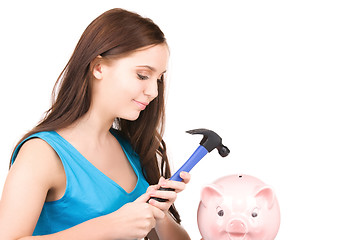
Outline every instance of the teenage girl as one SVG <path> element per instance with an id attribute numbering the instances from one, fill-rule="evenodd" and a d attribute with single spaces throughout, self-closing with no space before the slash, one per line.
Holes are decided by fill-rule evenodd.
<path id="1" fill-rule="evenodd" d="M 0 240 L 31 239 L 74 239 L 78 240 L 105 239 L 137 239 L 146 237 L 150 239 L 181 240 L 190 239 L 185 230 L 181 227 L 179 215 L 173 204 L 178 193 L 183 191 L 190 178 L 188 173 L 182 172 L 183 182 L 169 181 L 170 172 L 165 143 L 162 138 L 164 123 L 164 83 L 169 55 L 169 51 L 163 32 L 151 20 L 122 9 L 112 9 L 99 16 L 87 27 L 80 39 L 68 63 L 60 75 L 54 88 L 52 105 L 41 122 L 21 139 L 14 150 L 0 205 Z M 159 191 L 160 186 L 175 189 L 175 191 Z M 159 202 L 149 197 L 164 198 L 167 202 Z"/>

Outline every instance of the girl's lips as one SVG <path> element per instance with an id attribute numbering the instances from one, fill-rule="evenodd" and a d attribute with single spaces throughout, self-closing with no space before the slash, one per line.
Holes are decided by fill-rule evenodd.
<path id="1" fill-rule="evenodd" d="M 139 106 L 141 110 L 144 110 L 149 103 L 145 102 L 141 102 L 136 100 L 133 101 Z"/>

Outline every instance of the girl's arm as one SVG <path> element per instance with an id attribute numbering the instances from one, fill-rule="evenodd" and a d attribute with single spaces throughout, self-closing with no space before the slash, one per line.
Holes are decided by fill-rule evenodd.
<path id="1" fill-rule="evenodd" d="M 118 210 L 110 214 L 90 220 L 66 230 L 54 234 L 43 236 L 31 236 L 36 225 L 48 193 L 58 186 L 60 182 L 64 180 L 64 170 L 60 160 L 55 151 L 46 143 L 40 139 L 33 139 L 26 142 L 22 147 L 7 177 L 0 203 L 0 240 L 15 240 L 20 239 L 24 240 L 40 239 L 44 240 L 61 239 L 91 240 L 124 239 L 133 239 L 142 238 L 147 235 L 150 230 L 155 227 L 156 222 L 163 218 L 165 214 L 157 208 L 146 203 L 151 194 L 146 193 L 138 198 L 135 202 L 126 204 Z"/>
<path id="2" fill-rule="evenodd" d="M 191 239 L 188 234 L 182 226 L 175 222 L 175 221 L 167 212 L 164 219 L 160 220 L 157 221 L 156 228 L 155 228 L 160 240 L 172 239 L 173 240 L 189 240 Z"/>
<path id="3" fill-rule="evenodd" d="M 63 231 L 54 234 L 41 236 L 32 236 L 20 238 L 18 240 L 56 240 L 60 239 L 73 240 L 103 240 L 126 239 L 135 239 L 144 238 L 154 226 L 155 228 L 156 222 L 164 218 L 164 215 L 162 211 L 145 202 L 150 198 L 149 194 L 144 194 L 138 198 L 135 202 L 126 204 L 117 211 L 113 213 L 89 220 L 85 222 Z M 15 238 L 8 238 L 9 240 Z"/>
<path id="4" fill-rule="evenodd" d="M 159 202 L 153 199 L 149 201 L 150 204 L 164 211 L 165 215 L 163 219 L 158 220 L 155 229 L 160 240 L 165 240 L 169 239 L 176 240 L 190 240 L 189 236 L 183 227 L 177 223 L 175 221 L 167 211 L 176 199 L 178 193 L 184 190 L 186 185 L 190 180 L 190 174 L 185 172 L 181 172 L 180 176 L 184 181 L 182 182 L 172 181 L 161 178 L 157 186 L 151 186 L 149 192 L 151 197 L 155 197 L 169 200 L 166 202 Z M 157 189 L 161 187 L 175 189 L 175 191 L 160 191 Z"/>
<path id="5" fill-rule="evenodd" d="M 20 150 L 15 162 L 9 172 L 4 187 L 1 201 L 0 202 L 0 239 L 18 239 L 22 237 L 31 235 L 35 227 L 45 201 L 49 190 L 53 187 L 58 175 L 60 160 L 57 156 L 56 152 L 42 140 L 38 139 L 31 139 L 25 143 Z"/>

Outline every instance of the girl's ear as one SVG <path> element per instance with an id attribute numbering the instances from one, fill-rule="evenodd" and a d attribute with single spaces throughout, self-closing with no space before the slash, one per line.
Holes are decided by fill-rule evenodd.
<path id="1" fill-rule="evenodd" d="M 91 63 L 92 69 L 92 73 L 95 78 L 100 80 L 100 78 L 101 80 L 103 76 L 102 65 L 102 60 L 103 60 L 101 56 L 97 56 Z"/>

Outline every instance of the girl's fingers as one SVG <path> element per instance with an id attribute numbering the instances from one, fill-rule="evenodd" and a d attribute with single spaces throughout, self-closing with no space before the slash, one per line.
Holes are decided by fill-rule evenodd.
<path id="1" fill-rule="evenodd" d="M 168 202 L 160 202 L 154 199 L 150 199 L 149 204 L 156 208 L 160 209 L 160 210 L 165 212 L 168 211 L 171 206 L 171 202 L 167 201 Z"/>
<path id="2" fill-rule="evenodd" d="M 187 184 L 190 180 L 191 176 L 188 172 L 184 172 L 184 171 L 180 173 L 180 177 L 182 178 L 184 183 Z"/>
<path id="3" fill-rule="evenodd" d="M 156 192 L 160 187 L 159 185 L 150 185 L 147 189 L 146 193 L 150 193 L 149 194 Z"/>
<path id="4" fill-rule="evenodd" d="M 181 171 L 180 176 L 183 180 L 182 182 L 174 181 L 166 179 L 166 181 L 164 178 L 160 178 L 158 185 L 159 185 L 164 188 L 171 188 L 175 190 L 175 192 L 179 193 L 185 189 L 186 185 L 190 180 L 190 174 L 186 172 L 182 172 Z"/>
<path id="5" fill-rule="evenodd" d="M 159 184 L 162 188 L 169 188 L 174 189 L 175 192 L 178 193 L 184 190 L 185 188 L 185 184 L 184 182 L 180 182 L 168 180 L 165 180 L 165 181 Z"/>
<path id="6" fill-rule="evenodd" d="M 168 211 L 168 210 L 173 203 L 175 202 L 177 195 L 177 193 L 173 191 L 162 191 L 160 190 L 155 192 L 150 196 L 152 197 L 164 199 L 167 200 L 164 202 L 158 201 L 155 199 L 150 199 L 149 204 L 162 210 L 163 211 Z"/>
<path id="7" fill-rule="evenodd" d="M 159 198 L 167 200 L 171 203 L 172 203 L 176 200 L 177 196 L 177 193 L 173 191 L 158 190 L 158 191 L 153 192 L 149 195 L 152 197 Z"/>
<path id="8" fill-rule="evenodd" d="M 186 185 L 190 180 L 190 174 L 186 172 L 182 172 L 181 171 L 180 176 L 183 180 L 182 182 L 174 181 L 167 179 L 163 177 L 160 178 L 158 184 L 156 185 L 149 186 L 147 193 L 151 196 L 149 197 L 158 198 L 168 200 L 164 202 L 157 201 L 156 199 L 151 199 L 149 200 L 149 204 L 160 209 L 166 212 L 175 201 L 177 197 L 177 194 L 185 189 Z M 160 190 L 160 187 L 173 189 L 175 191 L 170 191 Z"/>

